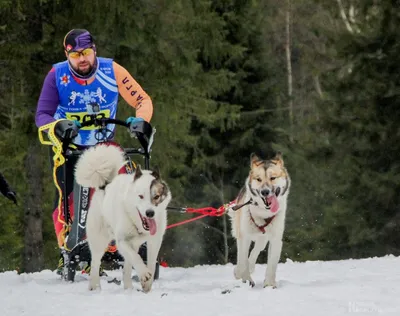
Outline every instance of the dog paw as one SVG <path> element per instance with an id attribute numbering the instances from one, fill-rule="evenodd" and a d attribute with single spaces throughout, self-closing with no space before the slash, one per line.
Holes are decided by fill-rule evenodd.
<path id="1" fill-rule="evenodd" d="M 88 290 L 91 291 L 96 291 L 96 290 L 100 291 L 101 289 L 101 288 L 100 284 L 95 283 L 93 284 L 94 283 L 89 283 Z"/>
<path id="2" fill-rule="evenodd" d="M 250 287 L 254 287 L 255 286 L 255 282 L 251 279 L 253 278 L 248 278 L 250 279 L 242 279 L 242 283 L 247 283 L 247 281 Z"/>
<path id="3" fill-rule="evenodd" d="M 250 288 L 251 287 L 255 287 L 255 283 L 251 278 L 250 280 L 248 280 Z"/>
<path id="4" fill-rule="evenodd" d="M 243 283 L 247 283 L 247 281 L 250 287 L 254 287 L 255 286 L 255 282 L 253 280 L 250 275 L 248 275 L 244 277 L 243 276 L 242 281 Z"/>
<path id="5" fill-rule="evenodd" d="M 264 288 L 268 287 L 272 287 L 274 289 L 278 288 L 277 287 L 276 282 L 275 280 L 271 280 L 265 279 L 264 282 L 263 286 Z"/>
<path id="6" fill-rule="evenodd" d="M 236 266 L 234 269 L 234 275 L 237 280 L 241 279 L 243 283 L 245 283 L 249 282 L 249 285 L 252 287 L 256 286 L 255 285 L 255 283 L 251 277 L 249 271 L 245 269 L 243 270 Z"/>
<path id="7" fill-rule="evenodd" d="M 150 291 L 152 284 L 152 275 L 150 271 L 148 270 L 143 273 L 142 273 L 140 277 L 140 281 L 142 286 L 143 291 L 146 293 Z"/>

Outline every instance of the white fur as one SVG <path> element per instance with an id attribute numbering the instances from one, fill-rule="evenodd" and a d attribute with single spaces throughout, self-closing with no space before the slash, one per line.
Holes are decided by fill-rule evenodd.
<path id="1" fill-rule="evenodd" d="M 109 183 L 117 176 L 119 169 L 124 165 L 125 161 L 122 152 L 115 147 L 101 145 L 92 147 L 86 150 L 84 154 L 85 159 L 79 159 L 76 165 L 76 170 L 80 171 L 75 173 L 76 182 L 85 187 L 90 187 L 97 188 L 104 185 L 107 181 Z"/>
<path id="2" fill-rule="evenodd" d="M 96 189 L 93 195 L 88 213 L 86 230 L 88 242 L 92 257 L 89 290 L 100 288 L 100 281 L 99 272 L 101 259 L 108 244 L 111 240 L 115 240 L 119 251 L 124 258 L 123 278 L 124 288 L 128 289 L 132 288 L 132 281 L 131 277 L 132 267 L 136 270 L 144 292 L 149 292 L 151 289 L 155 271 L 157 257 L 160 249 L 167 224 L 167 213 L 166 208 L 171 199 L 170 191 L 163 202 L 156 206 L 150 202 L 150 185 L 155 178 L 150 170 L 141 170 L 142 175 L 134 181 L 134 176 L 127 174 L 117 174 L 124 161 L 123 153 L 116 147 L 100 145 L 87 150 L 80 158 L 76 168 L 76 179 L 79 184 L 99 188 L 107 182 L 106 190 Z M 155 210 L 154 218 L 157 224 L 157 232 L 153 235 L 143 228 L 139 212 L 143 217 L 148 209 Z M 138 253 L 139 247 L 147 241 L 147 266 Z"/>
<path id="3" fill-rule="evenodd" d="M 287 199 L 289 192 L 289 187 L 284 194 L 277 197 L 279 204 L 279 208 L 274 219 L 265 229 L 265 233 L 262 233 L 255 225 L 250 217 L 250 212 L 256 223 L 260 226 L 265 223 L 264 219 L 275 215 L 265 208 L 261 199 L 251 195 L 248 189 L 249 181 L 249 177 L 246 180 L 246 190 L 242 202 L 250 201 L 251 196 L 258 205 L 251 204 L 247 205 L 236 211 L 230 210 L 228 214 L 230 215 L 232 222 L 232 235 L 236 238 L 237 244 L 237 264 L 234 270 L 234 275 L 236 279 L 241 279 L 249 282 L 251 286 L 256 285 L 250 275 L 254 272 L 256 262 L 260 252 L 266 248 L 268 241 L 269 243 L 267 265 L 263 287 L 271 286 L 276 288 L 276 272 L 282 249 L 282 240 L 285 226 L 285 222 L 287 203 Z M 254 241 L 254 246 L 249 256 L 249 251 L 252 241 Z M 288 187 L 291 181 L 288 177 Z"/>

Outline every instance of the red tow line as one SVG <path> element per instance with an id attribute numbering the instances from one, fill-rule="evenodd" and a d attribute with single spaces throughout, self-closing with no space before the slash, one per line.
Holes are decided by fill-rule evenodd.
<path id="1" fill-rule="evenodd" d="M 199 208 L 180 208 L 168 207 L 169 210 L 179 210 L 183 213 L 200 213 L 201 215 L 183 221 L 168 225 L 167 229 L 182 225 L 208 216 L 217 217 L 223 216 L 229 208 L 235 205 L 236 201 L 233 201 L 229 203 L 224 205 L 223 205 L 218 208 L 209 207 Z"/>

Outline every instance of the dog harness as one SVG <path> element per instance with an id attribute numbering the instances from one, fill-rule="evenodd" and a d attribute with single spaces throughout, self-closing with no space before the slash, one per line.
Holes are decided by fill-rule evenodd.
<path id="1" fill-rule="evenodd" d="M 265 223 L 266 224 L 260 225 L 258 225 L 255 221 L 249 209 L 249 212 L 250 218 L 254 225 L 255 225 L 264 235 L 266 231 L 265 229 L 272 221 L 275 217 L 277 215 L 274 215 L 271 217 L 264 219 Z M 258 206 L 258 203 L 255 202 L 254 203 L 252 198 L 251 198 L 246 202 L 242 204 L 238 205 L 237 205 L 234 207 L 232 207 L 232 210 L 236 211 L 238 209 L 246 205 L 251 204 Z M 248 186 L 251 192 L 252 195 L 254 192 L 250 186 L 250 185 Z M 279 196 L 279 191 L 278 194 Z"/>
<path id="2" fill-rule="evenodd" d="M 272 221 L 275 217 L 277 215 L 274 215 L 271 217 L 264 219 L 265 223 L 266 224 L 262 225 L 261 226 L 256 223 L 250 211 L 249 210 L 250 218 L 256 227 L 264 234 L 266 233 L 265 229 Z"/>

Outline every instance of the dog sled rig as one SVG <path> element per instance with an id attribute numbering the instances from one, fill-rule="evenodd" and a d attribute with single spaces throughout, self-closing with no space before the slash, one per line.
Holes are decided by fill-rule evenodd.
<path id="1" fill-rule="evenodd" d="M 39 128 L 39 139 L 41 144 L 52 146 L 53 156 L 53 179 L 59 194 L 58 207 L 58 216 L 57 220 L 63 224 L 63 237 L 59 245 L 63 251 L 64 261 L 64 270 L 61 277 L 68 281 L 74 281 L 77 268 L 81 262 L 90 262 L 90 252 L 86 239 L 86 218 L 93 189 L 81 187 L 73 180 L 73 192 L 68 196 L 66 187 L 67 183 L 66 161 L 71 158 L 77 159 L 85 149 L 73 143 L 74 139 L 78 134 L 80 128 L 95 126 L 98 143 L 107 143 L 117 146 L 124 152 L 127 163 L 119 172 L 126 173 L 133 173 L 136 168 L 135 162 L 131 159 L 131 155 L 142 155 L 144 159 L 145 170 L 150 168 L 150 153 L 156 130 L 148 123 L 144 121 L 133 124 L 129 124 L 122 120 L 106 118 L 100 118 L 94 113 L 79 127 L 69 120 L 65 119 L 60 119 Z M 177 207 L 167 206 L 168 211 L 200 215 L 166 226 L 168 229 L 192 222 L 208 216 L 217 217 L 223 216 L 229 209 L 236 210 L 251 202 L 237 205 L 235 200 L 218 208 L 211 207 L 195 208 Z M 109 124 L 119 125 L 127 128 L 131 136 L 139 141 L 141 147 L 135 148 L 124 148 L 113 141 L 114 133 L 108 128 Z M 145 262 L 147 257 L 146 244 L 138 251 Z M 58 168 L 62 168 L 63 181 L 59 184 L 56 177 Z M 157 262 L 155 280 L 159 275 L 159 262 Z M 78 199 L 73 199 L 73 196 L 78 196 Z M 123 261 L 123 257 L 118 259 Z"/>

